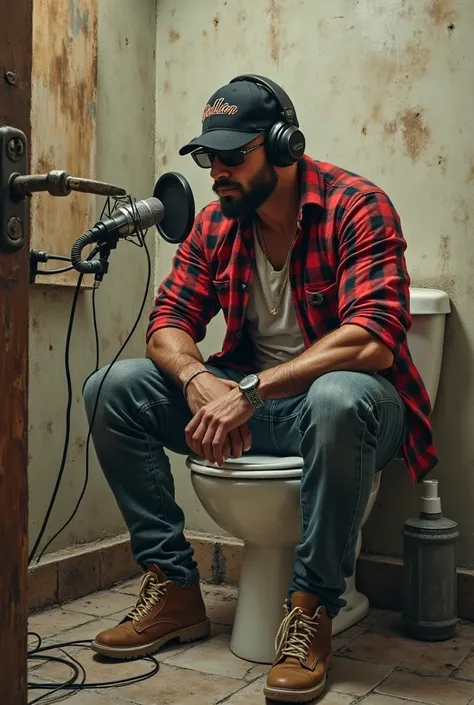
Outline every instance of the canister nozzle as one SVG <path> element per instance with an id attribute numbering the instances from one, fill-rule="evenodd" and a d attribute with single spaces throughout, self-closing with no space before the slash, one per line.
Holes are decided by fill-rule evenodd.
<path id="1" fill-rule="evenodd" d="M 423 480 L 423 491 L 421 501 L 421 512 L 424 514 L 441 514 L 441 501 L 438 495 L 438 480 Z"/>

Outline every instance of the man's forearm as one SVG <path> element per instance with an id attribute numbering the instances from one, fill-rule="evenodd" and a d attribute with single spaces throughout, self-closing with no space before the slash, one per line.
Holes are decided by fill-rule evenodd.
<path id="1" fill-rule="evenodd" d="M 168 376 L 174 383 L 181 387 L 189 376 L 205 367 L 201 353 L 191 337 L 185 332 L 177 328 L 169 327 L 156 331 L 152 336 L 147 346 L 146 356 L 152 360 L 162 372 Z"/>
<path id="2" fill-rule="evenodd" d="M 392 353 L 383 343 L 359 326 L 347 324 L 329 334 L 314 344 L 295 359 L 259 373 L 260 382 L 259 393 L 263 399 L 289 397 L 306 392 L 314 381 L 320 376 L 329 372 L 341 370 L 375 372 L 391 366 L 393 359 Z"/>

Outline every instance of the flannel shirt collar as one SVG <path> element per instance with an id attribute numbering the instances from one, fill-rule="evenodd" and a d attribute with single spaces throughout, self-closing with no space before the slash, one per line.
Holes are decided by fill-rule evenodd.
<path id="1" fill-rule="evenodd" d="M 323 177 L 315 161 L 307 155 L 304 155 L 298 163 L 298 179 L 300 187 L 300 209 L 298 217 L 298 224 L 302 221 L 304 213 L 308 206 L 316 206 L 320 208 L 324 208 L 325 198 Z M 242 235 L 245 240 L 253 238 L 253 216 L 250 220 L 240 219 L 238 221 Z"/>
<path id="2" fill-rule="evenodd" d="M 300 204 L 301 209 L 300 218 L 306 206 L 311 205 L 323 208 L 325 199 L 323 178 L 315 161 L 305 154 L 298 164 L 298 175 L 300 186 L 301 199 Z"/>

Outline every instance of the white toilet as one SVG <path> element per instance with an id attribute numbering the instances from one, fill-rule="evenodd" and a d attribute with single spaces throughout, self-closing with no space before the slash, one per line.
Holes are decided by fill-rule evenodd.
<path id="1" fill-rule="evenodd" d="M 244 547 L 237 607 L 230 648 L 237 656 L 250 661 L 266 664 L 272 663 L 275 653 L 275 637 L 283 616 L 283 604 L 287 596 L 292 577 L 296 545 L 301 538 L 300 497 L 301 457 L 274 457 L 248 454 L 241 458 L 227 461 L 221 468 L 199 457 L 188 456 L 186 463 L 191 470 L 192 483 L 200 502 L 213 520 L 229 534 L 242 540 Z M 410 292 L 410 303 L 413 322 L 408 338 L 411 354 L 425 384 L 433 406 L 437 395 L 441 367 L 446 315 L 451 311 L 448 294 L 440 290 L 411 287 Z M 352 626 L 367 615 L 369 608 L 368 598 L 356 590 L 355 573 L 346 582 L 346 589 L 343 597 L 347 604 L 333 621 L 333 636 Z M 379 488 L 381 472 L 374 479 L 371 493 L 362 524 L 366 522 L 374 505 Z M 361 551 L 361 531 L 357 540 L 356 561 Z"/>

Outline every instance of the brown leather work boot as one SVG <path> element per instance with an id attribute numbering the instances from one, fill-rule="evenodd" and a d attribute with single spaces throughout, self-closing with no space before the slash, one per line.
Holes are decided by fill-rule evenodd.
<path id="1" fill-rule="evenodd" d="M 149 565 L 141 583 L 139 596 L 135 606 L 119 624 L 98 634 L 91 644 L 91 648 L 99 654 L 116 659 L 131 659 L 154 653 L 171 640 L 179 639 L 182 643 L 206 637 L 210 634 L 210 625 L 206 612 L 199 585 L 195 585 L 184 588 L 169 580 L 156 565 Z"/>
<path id="2" fill-rule="evenodd" d="M 286 604 L 286 616 L 283 620 L 276 639 L 276 656 L 272 668 L 268 674 L 264 694 L 268 699 L 290 703 L 302 703 L 312 701 L 324 692 L 326 685 L 326 677 L 332 654 L 331 642 L 332 634 L 332 621 L 327 615 L 326 608 L 319 605 L 319 597 L 303 592 L 296 592 L 292 595 L 291 608 Z"/>

